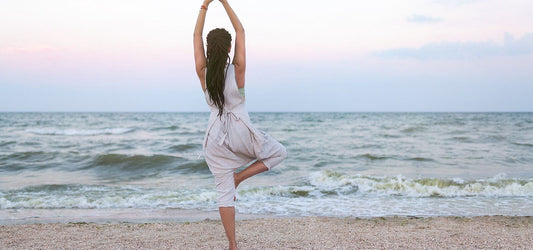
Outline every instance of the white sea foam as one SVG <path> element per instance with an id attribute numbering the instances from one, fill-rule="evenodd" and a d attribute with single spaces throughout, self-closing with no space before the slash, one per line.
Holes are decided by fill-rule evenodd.
<path id="1" fill-rule="evenodd" d="M 185 190 L 173 190 L 146 188 L 130 187 L 95 186 L 68 185 L 54 185 L 50 186 L 42 186 L 4 192 L 0 194 L 0 209 L 15 209 L 19 208 L 36 209 L 52 209 L 69 208 L 92 209 L 123 208 L 197 208 L 198 205 L 214 204 L 216 197 L 216 191 L 207 189 Z"/>
<path id="2" fill-rule="evenodd" d="M 97 135 L 123 134 L 131 132 L 135 130 L 134 128 L 116 128 L 94 129 L 67 129 L 45 128 L 38 129 L 29 129 L 25 131 L 35 134 L 42 135 L 70 135 L 68 136 L 76 135 L 80 136 Z"/>
<path id="3" fill-rule="evenodd" d="M 510 196 L 533 197 L 533 179 L 528 179 L 506 178 L 505 174 L 499 174 L 493 178 L 486 180 L 477 180 L 467 181 L 457 178 L 452 179 L 430 178 L 419 178 L 417 179 L 407 178 L 400 175 L 392 177 L 388 176 L 383 177 L 381 176 L 344 175 L 333 171 L 321 171 L 310 174 L 309 183 L 321 190 L 335 191 L 340 193 L 356 189 L 361 194 L 367 194 L 392 196 L 425 197 L 447 197 L 470 196 L 485 196 L 489 197 Z"/>
<path id="4" fill-rule="evenodd" d="M 331 171 L 321 171 L 310 174 L 306 185 L 290 186 L 257 187 L 252 189 L 240 191 L 240 202 L 237 207 L 239 212 L 257 214 L 295 215 L 300 216 L 312 215 L 317 216 L 365 216 L 369 217 L 397 215 L 432 216 L 468 216 L 491 215 L 516 215 L 529 216 L 533 215 L 533 180 L 512 179 L 506 178 L 502 174 L 486 180 L 475 180 L 426 178 L 412 179 L 401 176 L 388 177 L 380 176 L 346 175 Z"/>
<path id="5" fill-rule="evenodd" d="M 356 175 L 352 176 L 330 171 L 321 171 L 310 174 L 307 181 L 292 185 L 241 187 L 238 193 L 238 208 L 247 213 L 269 213 L 299 215 L 318 214 L 312 211 L 322 211 L 319 215 L 334 215 L 374 211 L 369 204 L 373 204 L 380 214 L 415 214 L 432 214 L 426 206 L 440 206 L 439 215 L 453 214 L 459 211 L 461 207 L 468 206 L 473 214 L 478 209 L 489 209 L 486 204 L 497 202 L 499 207 L 524 214 L 533 214 L 533 209 L 523 211 L 527 204 L 533 205 L 533 180 L 523 180 L 498 177 L 487 180 L 462 181 L 433 178 L 411 179 L 400 176 L 390 177 L 380 177 Z M 0 192 L 0 209 L 9 209 L 26 208 L 30 209 L 67 208 L 97 209 L 118 208 L 179 208 L 209 210 L 215 210 L 217 194 L 213 187 L 189 189 L 148 188 L 132 186 L 59 185 L 44 185 Z M 382 204 L 394 207 L 392 211 Z M 498 214 L 498 207 L 494 213 Z"/>

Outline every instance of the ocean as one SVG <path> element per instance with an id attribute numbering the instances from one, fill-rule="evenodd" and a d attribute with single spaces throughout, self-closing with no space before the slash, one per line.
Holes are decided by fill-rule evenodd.
<path id="1" fill-rule="evenodd" d="M 256 127 L 267 132 L 287 147 L 288 158 L 273 170 L 254 177 L 242 183 L 238 190 L 236 209 L 238 214 L 257 216 L 323 216 L 346 217 L 417 216 L 421 217 L 503 215 L 533 216 L 533 113 L 255 113 L 249 114 Z M 32 219 L 71 216 L 82 218 L 107 214 L 128 213 L 132 219 L 141 213 L 147 219 L 168 213 L 192 217 L 217 211 L 214 180 L 202 156 L 202 144 L 209 113 L 0 113 L 0 224 L 24 222 Z"/>

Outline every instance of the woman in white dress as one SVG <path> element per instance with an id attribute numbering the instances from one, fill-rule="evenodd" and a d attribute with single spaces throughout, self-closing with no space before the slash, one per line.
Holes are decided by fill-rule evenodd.
<path id="1" fill-rule="evenodd" d="M 236 15 L 226 0 L 220 0 L 227 13 L 236 32 L 234 56 L 231 63 L 229 53 L 231 49 L 231 35 L 224 29 L 213 29 L 207 36 L 207 53 L 205 53 L 202 36 L 206 14 L 209 4 L 214 0 L 204 0 L 197 21 L 194 33 L 194 52 L 196 69 L 207 103 L 211 109 L 211 113 L 203 144 L 204 155 L 208 166 L 214 176 L 218 194 L 217 203 L 222 221 L 229 243 L 230 249 L 236 249 L 235 228 L 235 190 L 241 182 L 252 176 L 271 169 L 283 161 L 287 155 L 285 147 L 264 132 L 255 128 L 252 124 L 245 106 L 245 98 L 244 94 L 246 61 L 244 28 Z M 249 163 L 253 163 L 240 172 L 236 173 L 236 169 Z"/>

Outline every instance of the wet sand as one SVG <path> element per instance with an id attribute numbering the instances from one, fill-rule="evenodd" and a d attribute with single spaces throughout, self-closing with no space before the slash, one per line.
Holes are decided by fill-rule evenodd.
<path id="1" fill-rule="evenodd" d="M 418 218 L 398 217 L 372 218 L 368 219 L 354 218 L 307 217 L 299 218 L 269 218 L 237 220 L 237 236 L 240 249 L 356 249 L 360 248 L 395 249 L 443 249 L 450 248 L 457 249 L 494 248 L 517 249 L 533 249 L 533 217 L 485 216 L 471 218 L 455 217 Z M 52 249 L 65 248 L 88 249 L 224 249 L 227 245 L 221 221 L 208 219 L 202 221 L 173 223 L 111 223 L 105 224 L 80 222 L 76 223 L 58 223 L 7 225 L 0 226 L 0 249 Z"/>

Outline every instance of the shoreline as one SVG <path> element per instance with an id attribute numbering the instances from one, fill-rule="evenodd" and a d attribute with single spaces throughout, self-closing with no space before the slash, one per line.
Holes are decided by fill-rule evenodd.
<path id="1" fill-rule="evenodd" d="M 80 223 L 109 224 L 131 223 L 134 224 L 159 223 L 188 223 L 206 220 L 215 220 L 219 219 L 219 211 L 204 211 L 193 209 L 180 209 L 176 208 L 154 209 L 136 209 L 132 208 L 130 209 L 0 209 L 0 225 L 48 224 Z M 266 218 L 278 218 L 281 216 L 265 215 L 241 214 L 237 213 L 236 219 L 240 220 Z"/>
<path id="2" fill-rule="evenodd" d="M 531 249 L 533 245 L 533 216 L 527 216 L 428 217 L 397 217 L 350 218 L 322 217 L 279 217 L 240 219 L 236 222 L 238 243 L 242 249 L 259 248 L 284 248 L 307 249 L 312 248 L 327 249 L 331 248 L 342 249 L 351 248 L 407 248 L 412 249 L 431 248 L 496 248 Z M 36 249 L 73 248 L 89 249 L 96 248 L 155 248 L 160 249 L 183 248 L 221 249 L 227 246 L 226 240 L 220 220 L 206 219 L 200 221 L 190 222 L 167 222 L 145 223 L 119 222 L 102 224 L 82 222 L 35 224 L 0 225 L 0 245 L 7 249 L 24 248 Z"/>
<path id="3" fill-rule="evenodd" d="M 167 208 L 160 208 L 96 209 L 77 209 L 0 209 L 0 225 L 51 224 L 66 224 L 70 223 L 97 224 L 120 224 L 124 223 L 137 224 L 172 223 L 190 223 L 208 220 L 220 220 L 219 214 L 218 210 L 212 211 L 206 211 L 195 209 Z M 236 220 L 269 219 L 292 219 L 316 217 L 316 218 L 359 219 L 399 218 L 412 219 L 451 218 L 503 217 L 510 218 L 533 218 L 533 215 L 518 215 L 490 214 L 469 216 L 447 215 L 385 215 L 367 216 L 363 215 L 355 216 L 302 215 L 249 214 L 236 212 Z"/>

